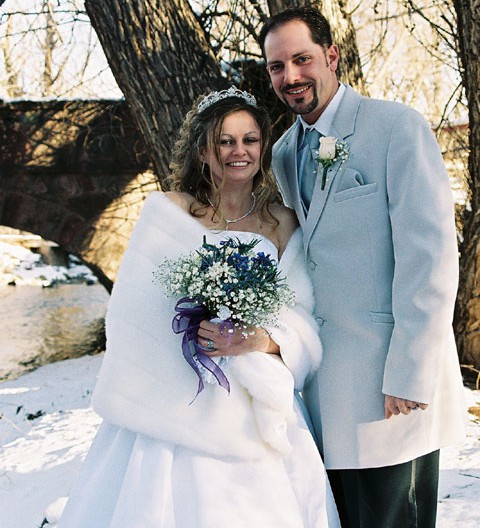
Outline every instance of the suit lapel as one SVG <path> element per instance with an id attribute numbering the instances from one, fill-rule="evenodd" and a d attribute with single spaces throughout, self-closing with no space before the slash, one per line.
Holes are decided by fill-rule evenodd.
<path id="1" fill-rule="evenodd" d="M 311 201 L 309 210 L 307 214 L 305 225 L 303 227 L 305 252 L 308 248 L 308 245 L 314 230 L 321 217 L 323 211 L 334 179 L 340 168 L 340 166 L 333 166 L 328 173 L 325 187 L 322 191 L 321 186 L 323 171 L 323 166 L 319 163 L 317 171 L 317 175 Z"/>
<path id="2" fill-rule="evenodd" d="M 345 139 L 353 134 L 355 130 L 356 119 L 362 97 L 349 86 L 346 86 L 346 90 L 335 116 L 332 125 L 332 135 L 341 139 Z"/>
<path id="3" fill-rule="evenodd" d="M 323 172 L 323 167 L 319 163 L 317 176 L 310 206 L 306 220 L 302 226 L 304 234 L 304 247 L 306 252 L 314 230 L 320 220 L 335 177 L 340 171 L 342 164 L 336 163 L 327 174 L 327 182 L 324 190 L 321 189 L 321 183 Z M 331 131 L 333 136 L 344 140 L 353 134 L 355 129 L 355 122 L 361 100 L 361 96 L 354 91 L 351 87 L 347 86 L 346 90 L 334 119 Z"/>

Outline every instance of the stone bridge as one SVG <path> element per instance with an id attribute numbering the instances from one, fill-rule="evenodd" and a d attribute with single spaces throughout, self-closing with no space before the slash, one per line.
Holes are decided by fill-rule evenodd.
<path id="1" fill-rule="evenodd" d="M 93 271 L 105 287 L 110 291 L 122 255 L 145 196 L 159 187 L 144 147 L 123 101 L 56 101 L 52 102 L 32 102 L 0 103 L 0 224 L 39 235 L 60 245 L 64 250 L 81 258 Z"/>

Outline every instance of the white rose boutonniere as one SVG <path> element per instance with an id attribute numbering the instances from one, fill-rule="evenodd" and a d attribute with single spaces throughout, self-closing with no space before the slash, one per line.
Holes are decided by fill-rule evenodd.
<path id="1" fill-rule="evenodd" d="M 321 189 L 325 190 L 327 170 L 338 161 L 342 163 L 349 159 L 349 153 L 350 149 L 347 143 L 343 141 L 341 141 L 337 138 L 329 136 L 325 136 L 320 138 L 319 150 L 316 159 L 323 167 L 323 171 Z"/>

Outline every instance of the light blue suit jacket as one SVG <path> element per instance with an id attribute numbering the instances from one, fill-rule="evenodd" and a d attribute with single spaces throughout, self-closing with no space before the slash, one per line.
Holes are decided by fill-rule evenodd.
<path id="1" fill-rule="evenodd" d="M 272 166 L 285 203 L 296 210 L 304 235 L 304 247 L 315 291 L 317 319 L 324 348 L 322 367 L 304 388 L 304 398 L 310 413 L 327 468 L 377 467 L 405 462 L 463 437 L 462 384 L 451 324 L 458 279 L 458 258 L 452 198 L 449 181 L 438 145 L 426 121 L 416 112 L 401 104 L 364 98 L 348 86 L 332 124 L 331 135 L 346 141 L 350 148 L 349 160 L 331 166 L 326 187 L 322 191 L 319 176 L 314 189 L 309 212 L 306 217 L 300 202 L 296 170 L 296 141 L 301 124 L 297 121 L 274 146 Z M 384 393 L 429 404 L 428 410 L 384 420 Z"/>

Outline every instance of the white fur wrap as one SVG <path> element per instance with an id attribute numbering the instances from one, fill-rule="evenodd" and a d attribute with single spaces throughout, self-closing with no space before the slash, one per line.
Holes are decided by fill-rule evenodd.
<path id="1" fill-rule="evenodd" d="M 279 327 L 269 329 L 273 338 L 280 346 L 283 363 L 277 356 L 256 352 L 230 358 L 226 372 L 231 386 L 230 394 L 217 385 L 207 384 L 205 390 L 191 403 L 197 389 L 197 376 L 181 355 L 181 336 L 174 334 L 171 327 L 175 302 L 166 298 L 161 287 L 153 282 L 153 271 L 164 258 L 175 258 L 201 246 L 206 228 L 158 191 L 148 196 L 124 256 L 112 294 L 106 318 L 107 349 L 93 398 L 93 406 L 100 415 L 110 422 L 148 436 L 182 445 L 217 456 L 232 456 L 245 459 L 255 459 L 270 454 L 286 454 L 290 448 L 286 431 L 288 422 L 293 417 L 293 388 L 301 389 L 307 375 L 318 366 L 321 356 L 321 347 L 315 322 L 311 315 L 313 304 L 312 288 L 305 268 L 300 231 L 293 235 L 278 265 L 296 294 L 296 306 L 282 309 Z"/>

